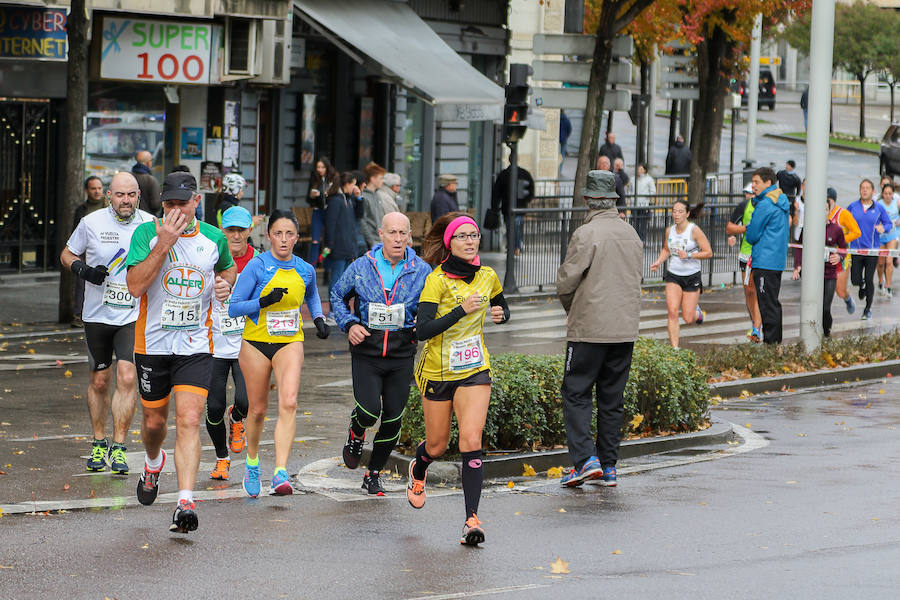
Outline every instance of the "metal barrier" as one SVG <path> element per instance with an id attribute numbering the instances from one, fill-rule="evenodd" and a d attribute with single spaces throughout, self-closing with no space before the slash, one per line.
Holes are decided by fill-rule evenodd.
<path id="1" fill-rule="evenodd" d="M 515 257 L 515 274 L 517 286 L 521 292 L 544 292 L 555 287 L 557 269 L 564 259 L 572 232 L 583 223 L 588 211 L 587 206 L 575 207 L 549 207 L 518 209 L 513 211 L 518 231 L 519 250 Z M 699 217 L 693 221 L 705 232 L 713 251 L 713 258 L 701 261 L 702 271 L 711 287 L 713 274 L 732 273 L 732 282 L 737 283 L 739 273 L 738 252 L 740 237 L 734 246 L 729 246 L 725 227 L 735 206 L 743 199 L 742 195 L 715 194 L 706 196 L 706 204 Z M 680 194 L 654 196 L 655 204 L 650 206 L 628 205 L 621 209 L 625 212 L 627 221 L 635 228 L 644 243 L 643 271 L 642 275 L 645 282 L 661 280 L 665 272 L 663 267 L 654 274 L 649 267 L 657 258 L 665 242 L 665 229 L 672 224 L 669 207 Z M 792 266 L 792 253 L 788 253 L 788 269 Z"/>

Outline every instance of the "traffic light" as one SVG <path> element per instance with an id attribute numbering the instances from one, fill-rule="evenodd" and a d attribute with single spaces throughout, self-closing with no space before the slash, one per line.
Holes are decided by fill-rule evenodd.
<path id="1" fill-rule="evenodd" d="M 505 87 L 506 103 L 504 107 L 503 142 L 516 142 L 523 137 L 527 128 L 524 124 L 528 114 L 528 95 L 530 89 L 526 81 L 532 71 L 530 65 L 522 64 L 510 64 L 510 82 Z"/>

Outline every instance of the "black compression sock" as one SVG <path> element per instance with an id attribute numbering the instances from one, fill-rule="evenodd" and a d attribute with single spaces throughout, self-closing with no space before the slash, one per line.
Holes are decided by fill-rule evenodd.
<path id="1" fill-rule="evenodd" d="M 215 448 L 216 458 L 229 458 L 229 452 L 227 446 L 226 426 L 223 417 L 217 424 L 211 424 L 207 417 L 206 423 L 206 427 Z"/>
<path id="2" fill-rule="evenodd" d="M 477 512 L 482 490 L 483 478 L 482 449 L 461 453 L 462 463 L 461 478 L 465 501 L 466 513 L 467 518 L 471 516 Z"/>
<path id="3" fill-rule="evenodd" d="M 425 441 L 423 440 L 418 446 L 416 450 L 416 460 L 413 469 L 413 477 L 419 480 L 424 480 L 426 476 L 426 470 L 430 463 L 435 460 L 425 451 Z"/>

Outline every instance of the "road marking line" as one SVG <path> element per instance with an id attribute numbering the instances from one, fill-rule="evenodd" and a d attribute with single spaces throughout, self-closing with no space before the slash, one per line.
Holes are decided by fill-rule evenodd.
<path id="1" fill-rule="evenodd" d="M 524 584 L 526 585 L 511 586 L 499 588 L 492 588 L 470 592 L 465 592 L 435 595 L 431 594 L 424 596 L 419 596 L 412 598 L 406 600 L 448 600 L 484 596 L 511 592 L 529 590 L 549 587 L 550 584 Z"/>

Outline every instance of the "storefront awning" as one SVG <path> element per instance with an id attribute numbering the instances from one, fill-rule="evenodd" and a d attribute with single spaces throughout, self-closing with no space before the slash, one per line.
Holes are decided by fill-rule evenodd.
<path id="1" fill-rule="evenodd" d="M 470 65 L 439 37 L 406 3 L 393 0 L 295 0 L 294 5 L 300 16 L 329 37 L 348 44 L 379 65 L 387 76 L 435 105 L 437 120 L 501 120 L 504 90 Z"/>

